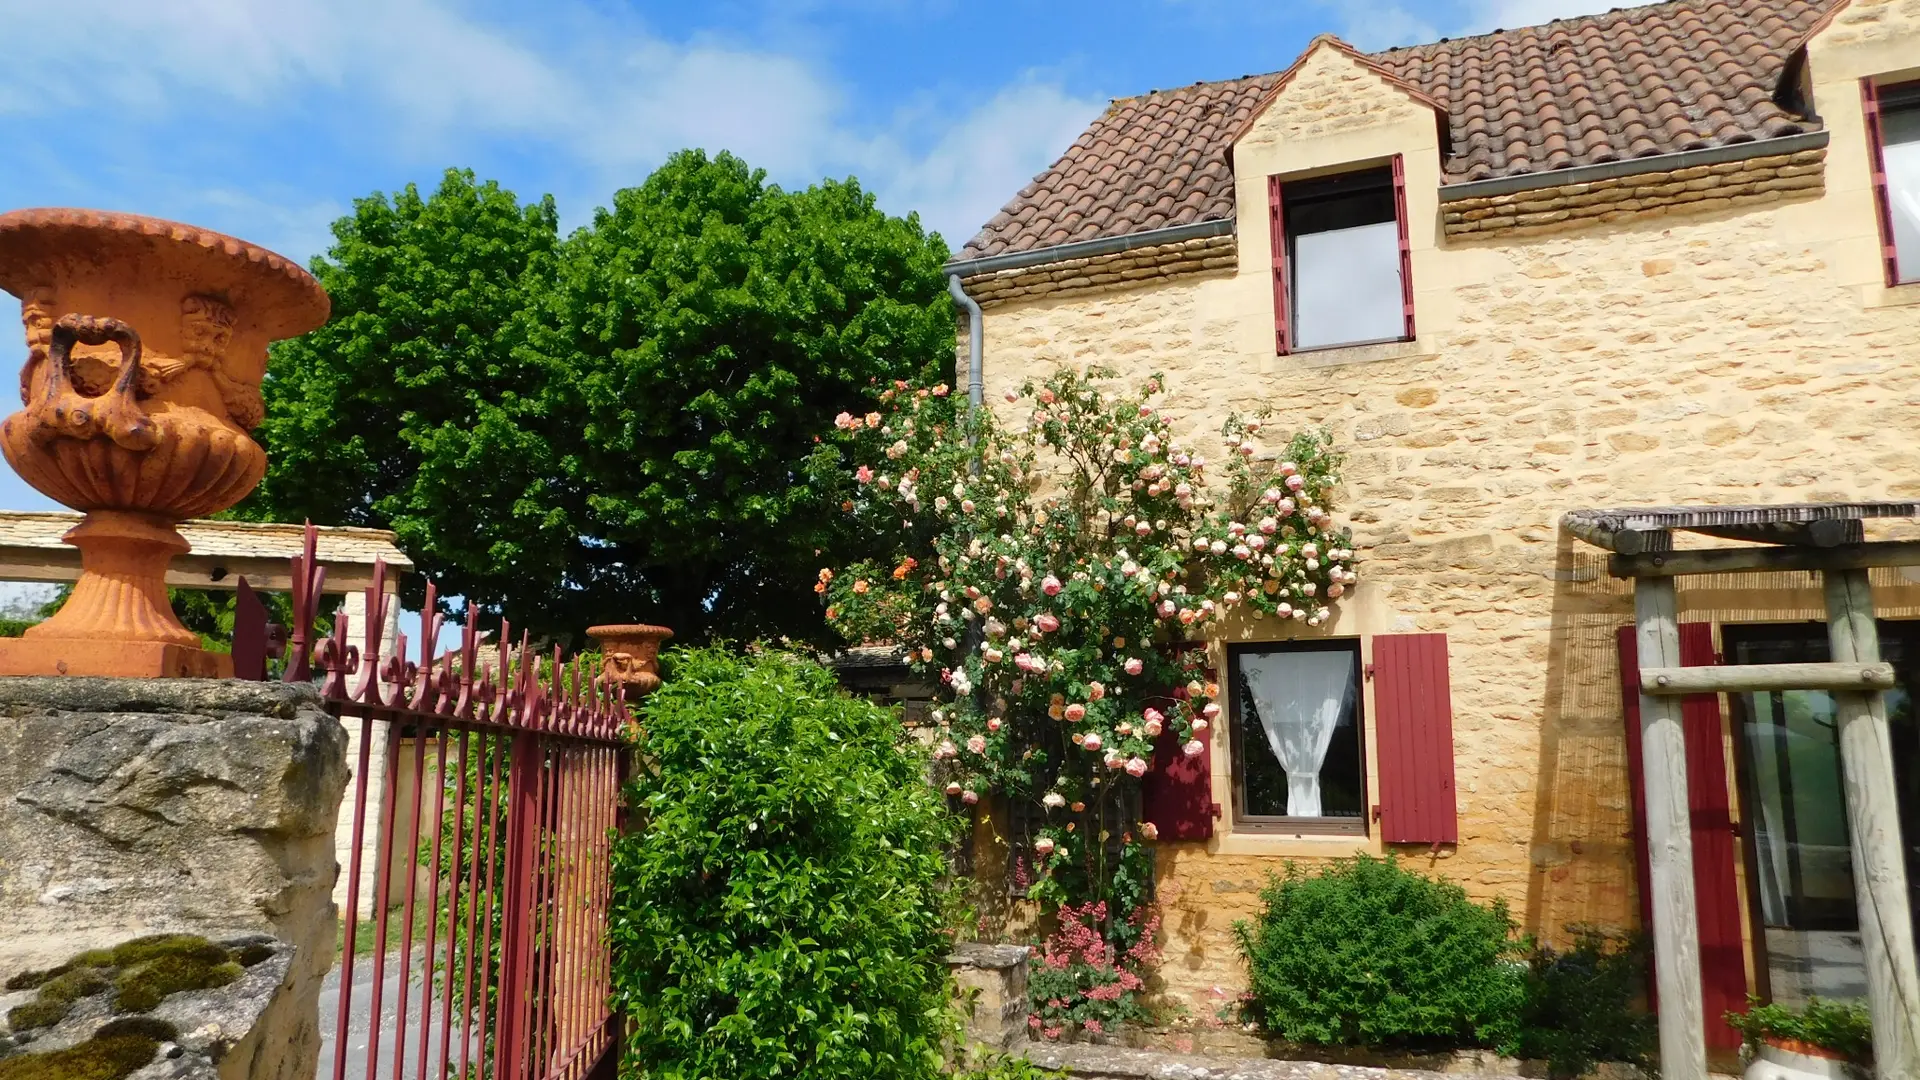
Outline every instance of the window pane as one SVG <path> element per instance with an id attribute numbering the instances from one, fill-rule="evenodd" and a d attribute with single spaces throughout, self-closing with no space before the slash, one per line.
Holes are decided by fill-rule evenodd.
<path id="1" fill-rule="evenodd" d="M 1251 650 L 1238 654 L 1234 741 L 1240 760 L 1243 813 L 1255 817 L 1361 818 L 1363 797 L 1356 654 L 1345 648 L 1336 650 Z"/>
<path id="2" fill-rule="evenodd" d="M 1293 294 L 1292 331 L 1294 347 L 1304 349 L 1351 343 L 1399 339 L 1405 334 L 1397 224 L 1391 219 L 1382 222 L 1296 234 L 1292 239 L 1293 258 L 1289 273 Z"/>
<path id="3" fill-rule="evenodd" d="M 1896 250 L 1898 279 L 1902 281 L 1920 280 L 1920 105 L 1887 110 L 1882 116 L 1883 158 L 1887 176 L 1888 197 Z"/>

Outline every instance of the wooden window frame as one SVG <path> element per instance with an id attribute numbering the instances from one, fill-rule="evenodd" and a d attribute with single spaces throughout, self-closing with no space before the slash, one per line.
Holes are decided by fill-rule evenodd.
<path id="1" fill-rule="evenodd" d="M 1399 337 L 1347 342 L 1298 349 L 1294 341 L 1289 269 L 1291 244 L 1286 224 L 1286 184 L 1327 177 L 1297 177 L 1290 179 L 1278 174 L 1268 176 L 1270 263 L 1272 285 L 1276 356 L 1318 352 L 1416 340 L 1415 308 L 1412 282 L 1410 228 L 1405 191 L 1404 155 L 1394 154 L 1385 164 L 1367 164 L 1329 174 L 1334 177 L 1385 169 L 1390 173 L 1398 241 L 1400 275 L 1403 307 L 1403 335 Z"/>
<path id="2" fill-rule="evenodd" d="M 1360 637 L 1346 637 L 1237 643 L 1227 646 L 1227 708 L 1230 798 L 1233 809 L 1232 832 L 1291 837 L 1326 836 L 1369 836 L 1368 812 L 1369 800 L 1365 689 L 1365 658 Z M 1243 653 L 1277 650 L 1304 652 L 1349 652 L 1353 657 L 1355 727 L 1362 813 L 1355 818 L 1315 818 L 1249 814 L 1245 807 L 1244 749 L 1241 738 L 1244 725 L 1239 706 L 1240 658 Z"/>
<path id="3" fill-rule="evenodd" d="M 1870 174 L 1880 239 L 1884 285 L 1889 288 L 1920 282 L 1920 276 L 1902 279 L 1899 270 L 1899 253 L 1896 245 L 1890 193 L 1884 160 L 1883 103 L 1888 94 L 1912 97 L 1920 94 L 1920 79 L 1880 85 L 1872 76 L 1860 81 L 1865 135 L 1869 157 Z M 1901 103 L 1902 107 L 1913 105 L 1920 107 L 1920 101 Z M 1916 261 L 1920 263 L 1920 253 L 1916 253 Z"/>

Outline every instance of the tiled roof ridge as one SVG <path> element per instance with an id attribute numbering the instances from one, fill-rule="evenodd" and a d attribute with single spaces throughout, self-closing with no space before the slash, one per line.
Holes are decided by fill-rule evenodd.
<path id="1" fill-rule="evenodd" d="M 1325 42 L 1440 108 L 1449 148 L 1441 182 L 1451 184 L 1551 173 L 1573 167 L 1745 144 L 1819 130 L 1819 120 L 1789 111 L 1777 94 L 1796 51 L 1849 0 L 1667 0 L 1366 53 L 1329 34 L 1317 35 L 1286 70 L 1165 87 L 1113 100 L 1057 161 L 1037 175 L 957 253 L 961 262 L 1233 218 L 1232 142 L 1291 70 Z"/>

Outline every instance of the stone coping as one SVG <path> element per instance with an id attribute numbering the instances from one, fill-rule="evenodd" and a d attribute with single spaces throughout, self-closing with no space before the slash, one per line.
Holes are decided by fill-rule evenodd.
<path id="1" fill-rule="evenodd" d="M 198 716 L 259 716 L 290 720 L 303 710 L 318 710 L 323 706 L 317 688 L 307 683 L 261 682 L 233 679 L 148 678 L 144 679 L 66 676 L 0 677 L 0 712 L 11 713 L 23 708 L 43 712 L 166 714 L 176 719 Z"/>
<path id="2" fill-rule="evenodd" d="M 1346 1064 L 1312 1060 L 1216 1056 L 1137 1049 L 1108 1045 L 1025 1041 L 1013 1050 L 1041 1068 L 1060 1070 L 1076 1080 L 1437 1080 L 1444 1077 L 1544 1077 L 1544 1065 L 1504 1058 L 1487 1051 L 1464 1051 L 1446 1055 L 1421 1055 L 1425 1059 L 1440 1058 L 1444 1063 L 1441 1069 L 1428 1069 Z M 1630 1066 L 1601 1062 L 1588 1075 L 1595 1080 L 1642 1080 L 1642 1073 Z"/>

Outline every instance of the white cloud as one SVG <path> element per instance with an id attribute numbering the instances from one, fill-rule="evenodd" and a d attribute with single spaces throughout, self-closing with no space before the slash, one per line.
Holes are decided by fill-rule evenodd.
<path id="1" fill-rule="evenodd" d="M 89 54 L 113 60 L 86 64 L 86 78 L 74 78 L 74 58 L 43 50 L 20 50 L 0 70 L 0 109 L 49 115 L 64 109 L 104 106 L 141 115 L 202 109 L 235 113 L 304 109 L 330 94 L 349 103 L 352 136 L 416 161 L 456 156 L 474 138 L 515 140 L 525 151 L 554 153 L 579 165 L 575 187 L 600 191 L 635 179 L 671 151 L 688 146 L 732 151 L 787 184 L 855 171 L 893 213 L 916 210 L 956 246 L 1067 145 L 1102 106 L 1031 76 L 965 111 L 921 109 L 910 118 L 861 130 L 848 121 L 848 98 L 837 78 L 801 57 L 727 41 L 670 41 L 582 4 L 544 8 L 537 29 L 486 21 L 448 0 L 63 0 L 0 0 L 0 25 L 36 25 L 40 41 L 85 40 Z M 305 197 L 291 211 L 234 191 L 230 184 L 200 196 L 263 228 L 298 255 L 325 247 L 324 214 L 340 209 Z"/>
<path id="2" fill-rule="evenodd" d="M 892 139 L 881 140 L 868 150 L 863 174 L 890 212 L 918 209 L 926 226 L 941 233 L 956 251 L 1008 200 L 1065 150 L 1103 109 L 1106 103 L 1069 95 L 1059 86 L 1032 78 L 1007 88 L 951 126 L 927 152 L 916 157 L 901 150 Z M 916 114 L 907 123 L 923 123 L 927 118 Z"/>

